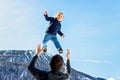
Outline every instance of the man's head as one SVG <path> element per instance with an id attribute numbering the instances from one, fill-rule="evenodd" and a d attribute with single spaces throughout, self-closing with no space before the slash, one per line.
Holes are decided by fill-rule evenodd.
<path id="1" fill-rule="evenodd" d="M 51 60 L 50 63 L 51 71 L 54 73 L 60 71 L 60 70 L 62 67 L 64 62 L 62 56 L 61 56 L 57 54 L 58 55 L 54 55 Z"/>
<path id="2" fill-rule="evenodd" d="M 62 21 L 64 18 L 64 14 L 61 12 L 59 12 L 55 14 L 55 18 L 59 21 Z"/>

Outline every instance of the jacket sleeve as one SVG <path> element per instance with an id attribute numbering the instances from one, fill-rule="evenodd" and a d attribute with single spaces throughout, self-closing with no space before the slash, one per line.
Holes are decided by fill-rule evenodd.
<path id="1" fill-rule="evenodd" d="M 50 21 L 54 19 L 53 17 L 48 17 L 48 15 L 44 15 L 45 19 L 48 21 Z"/>
<path id="2" fill-rule="evenodd" d="M 68 58 L 67 63 L 67 73 L 69 73 L 70 75 L 71 71 L 70 60 Z"/>
<path id="3" fill-rule="evenodd" d="M 34 56 L 28 67 L 29 72 L 37 79 L 39 79 L 41 76 L 41 78 L 45 76 L 47 73 L 48 72 L 40 70 L 35 67 L 35 64 L 38 58 L 37 54 L 36 56 Z"/>
<path id="4" fill-rule="evenodd" d="M 70 79 L 71 75 L 71 71 L 70 60 L 68 58 L 66 65 L 67 69 L 66 67 L 66 72 L 64 76 L 65 76 L 65 79 Z"/>
<path id="5" fill-rule="evenodd" d="M 61 31 L 61 25 L 57 32 L 60 36 L 64 35 Z"/>

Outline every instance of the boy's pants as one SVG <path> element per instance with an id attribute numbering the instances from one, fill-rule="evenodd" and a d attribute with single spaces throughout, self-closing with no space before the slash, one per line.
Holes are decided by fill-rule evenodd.
<path id="1" fill-rule="evenodd" d="M 44 37 L 43 43 L 43 47 L 47 47 L 47 45 L 46 45 L 49 40 L 51 40 L 54 44 L 57 49 L 60 48 L 62 48 L 57 38 L 57 36 L 52 34 L 46 33 Z"/>

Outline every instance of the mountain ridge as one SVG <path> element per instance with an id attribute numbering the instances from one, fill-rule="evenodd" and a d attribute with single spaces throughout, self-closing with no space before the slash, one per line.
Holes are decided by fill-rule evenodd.
<path id="1" fill-rule="evenodd" d="M 14 80 L 12 79 L 17 80 L 34 80 L 34 76 L 33 78 L 29 72 L 28 72 L 27 68 L 31 60 L 35 54 L 35 51 L 33 50 L 0 50 L 0 73 L 1 77 L 0 75 L 0 80 Z M 36 67 L 43 70 L 48 71 L 50 70 L 49 65 L 48 65 L 52 56 L 51 54 L 47 53 L 43 53 L 38 59 L 36 65 Z M 106 80 L 102 78 L 97 78 L 84 73 L 76 70 L 72 68 L 71 69 L 71 79 L 69 80 Z"/>

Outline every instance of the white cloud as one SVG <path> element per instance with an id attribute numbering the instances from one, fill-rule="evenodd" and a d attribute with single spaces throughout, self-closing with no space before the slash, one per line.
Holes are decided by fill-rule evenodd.
<path id="1" fill-rule="evenodd" d="M 109 61 L 97 60 L 79 60 L 82 62 L 94 63 L 101 64 L 111 64 L 111 62 Z"/>

